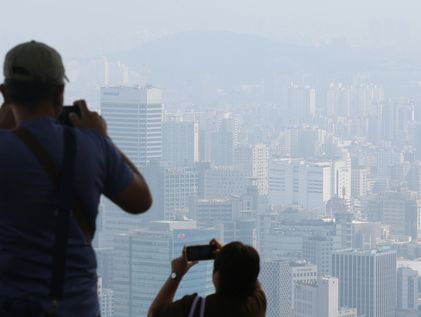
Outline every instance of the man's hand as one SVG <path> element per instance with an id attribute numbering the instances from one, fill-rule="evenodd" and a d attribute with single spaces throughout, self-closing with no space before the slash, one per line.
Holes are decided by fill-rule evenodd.
<path id="1" fill-rule="evenodd" d="M 74 127 L 81 128 L 94 129 L 103 136 L 107 136 L 107 128 L 105 120 L 96 112 L 93 112 L 89 110 L 85 101 L 86 100 L 79 100 L 74 102 L 75 106 L 79 107 L 80 111 L 80 118 L 77 114 L 73 113 L 69 114 L 69 118 L 72 123 Z"/>
<path id="2" fill-rule="evenodd" d="M 17 127 L 17 121 L 14 114 L 12 107 L 8 104 L 4 103 L 3 104 L 0 109 L 0 129 L 5 129 L 9 130 L 13 129 Z"/>
<path id="3" fill-rule="evenodd" d="M 194 261 L 190 262 L 187 259 L 186 251 L 186 247 L 183 247 L 183 252 L 181 256 L 173 260 L 171 264 L 172 270 L 172 272 L 176 273 L 180 278 L 185 275 L 190 268 L 194 265 L 198 263 L 198 261 Z"/>

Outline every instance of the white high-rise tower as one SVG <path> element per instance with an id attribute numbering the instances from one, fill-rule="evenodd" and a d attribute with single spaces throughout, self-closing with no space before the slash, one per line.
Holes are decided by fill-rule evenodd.
<path id="1" fill-rule="evenodd" d="M 340 306 L 347 307 L 356 307 L 359 314 L 368 317 L 395 317 L 396 299 L 396 251 L 356 250 L 334 251 L 332 258 L 332 275 L 339 279 L 339 292 Z"/>
<path id="2" fill-rule="evenodd" d="M 108 132 L 113 141 L 128 157 L 138 168 L 142 168 L 152 161 L 159 161 L 162 157 L 162 126 L 163 116 L 162 93 L 160 89 L 149 87 L 140 88 L 138 87 L 121 87 L 105 87 L 101 88 L 101 113 L 107 123 Z M 104 200 L 103 230 L 100 234 L 100 247 L 112 247 L 114 235 L 141 227 L 142 223 L 142 217 L 133 217 L 125 213 L 118 207 L 108 200 Z"/>
<path id="3" fill-rule="evenodd" d="M 142 167 L 152 160 L 160 160 L 162 157 L 162 126 L 163 116 L 162 93 L 160 89 L 149 87 L 140 88 L 138 87 L 122 87 L 105 87 L 101 88 L 101 113 L 107 122 L 109 134 L 118 147 L 131 159 L 136 166 Z"/>

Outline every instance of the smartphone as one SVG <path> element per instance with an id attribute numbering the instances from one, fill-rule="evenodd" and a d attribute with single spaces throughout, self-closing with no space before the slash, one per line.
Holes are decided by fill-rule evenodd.
<path id="1" fill-rule="evenodd" d="M 216 246 L 207 244 L 208 245 L 200 245 L 188 246 L 186 249 L 186 254 L 188 261 L 196 261 L 207 260 L 211 260 L 215 258 L 214 252 L 216 248 Z"/>
<path id="2" fill-rule="evenodd" d="M 65 107 L 64 105 L 62 111 L 57 119 L 61 124 L 69 126 L 72 126 L 72 124 L 69 118 L 69 114 L 72 113 L 76 113 L 79 117 L 80 115 L 80 111 L 79 107 L 74 105 L 70 106 L 71 105 L 66 105 Z"/>

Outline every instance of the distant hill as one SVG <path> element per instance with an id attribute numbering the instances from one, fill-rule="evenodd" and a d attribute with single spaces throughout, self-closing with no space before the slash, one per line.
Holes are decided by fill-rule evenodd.
<path id="1" fill-rule="evenodd" d="M 320 74 L 340 79 L 356 72 L 374 71 L 382 74 L 390 68 L 396 74 L 396 69 L 405 68 L 409 70 L 413 67 L 413 61 L 402 61 L 404 65 L 400 65 L 400 59 L 396 57 L 390 52 L 380 50 L 368 52 L 353 50 L 343 44 L 318 47 L 308 47 L 275 42 L 262 37 L 226 32 L 185 32 L 168 36 L 157 40 L 151 41 L 136 49 L 114 55 L 113 58 L 121 60 L 128 64 L 133 69 L 147 73 L 147 79 L 151 82 L 166 86 L 184 82 L 190 82 L 207 78 L 222 85 L 234 85 L 244 83 L 255 83 L 262 79 L 269 78 L 275 75 L 290 74 L 306 72 Z M 390 62 L 395 58 L 398 61 Z M 379 78 L 385 77 L 379 74 Z"/>

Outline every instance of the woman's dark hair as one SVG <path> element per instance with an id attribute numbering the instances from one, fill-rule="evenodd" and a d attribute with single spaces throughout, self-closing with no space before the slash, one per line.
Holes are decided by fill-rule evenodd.
<path id="1" fill-rule="evenodd" d="M 216 257 L 214 263 L 214 273 L 219 272 L 219 284 L 217 292 L 225 295 L 237 297 L 246 297 L 252 294 L 256 287 L 257 279 L 260 269 L 260 259 L 256 250 L 252 247 L 239 242 L 231 242 L 223 247 Z"/>
<path id="2" fill-rule="evenodd" d="M 55 95 L 59 86 L 56 84 L 47 83 L 39 81 L 33 81 L 27 82 L 23 81 L 6 79 L 5 82 L 5 86 L 7 90 L 8 96 L 13 103 L 25 106 L 30 106 L 30 105 L 38 102 L 52 99 Z"/>

